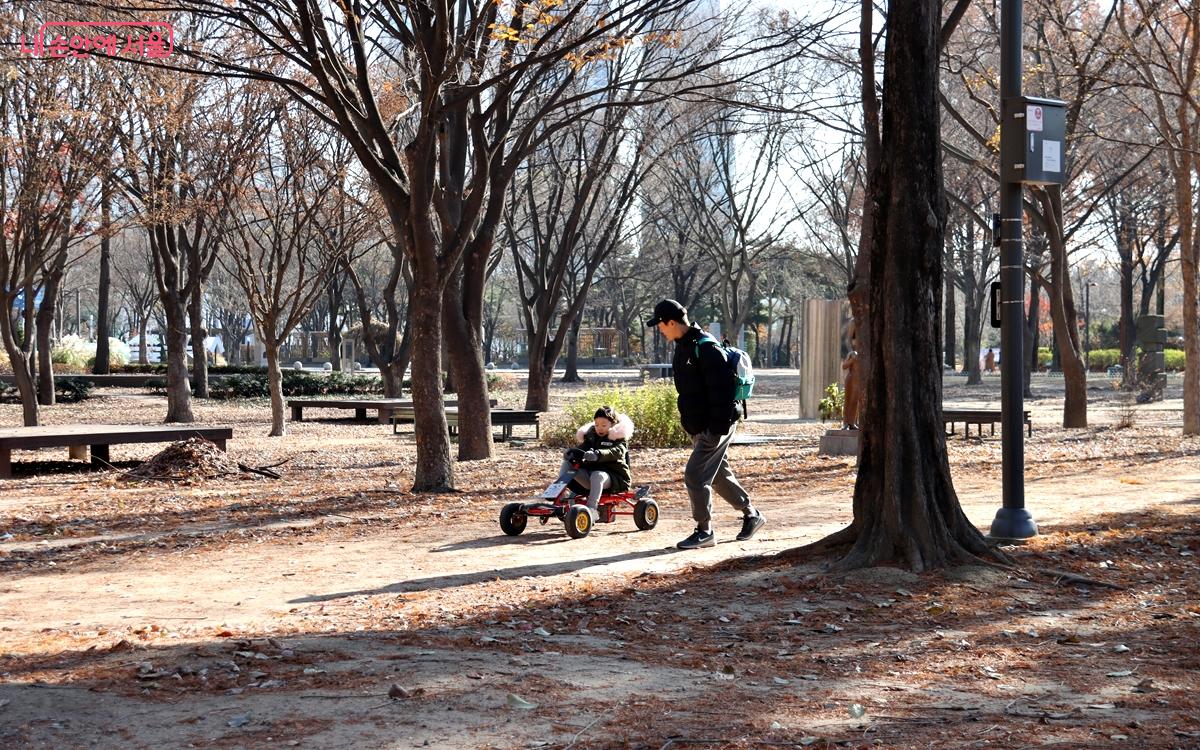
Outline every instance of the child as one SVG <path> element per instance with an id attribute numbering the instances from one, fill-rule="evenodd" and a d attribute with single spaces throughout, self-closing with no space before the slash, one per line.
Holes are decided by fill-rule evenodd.
<path id="1" fill-rule="evenodd" d="M 631 474 L 627 457 L 627 439 L 633 435 L 634 425 L 627 415 L 619 415 L 610 407 L 606 406 L 596 410 L 593 422 L 581 426 L 577 431 L 576 438 L 579 447 L 569 449 L 565 452 L 560 474 L 560 481 L 571 480 L 571 489 L 582 495 L 585 491 L 588 496 L 587 504 L 595 522 L 597 514 L 598 500 L 606 488 L 613 493 L 626 492 L 630 486 Z M 573 468 L 573 460 L 579 463 L 578 471 Z"/>

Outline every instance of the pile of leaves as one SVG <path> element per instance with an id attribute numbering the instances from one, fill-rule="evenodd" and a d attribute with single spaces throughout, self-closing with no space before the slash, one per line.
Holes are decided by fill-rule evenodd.
<path id="1" fill-rule="evenodd" d="M 172 443 L 152 458 L 127 472 L 122 478 L 135 481 L 160 480 L 174 481 L 202 479 L 239 474 L 241 469 L 237 462 L 213 443 L 201 438 L 191 438 Z"/>

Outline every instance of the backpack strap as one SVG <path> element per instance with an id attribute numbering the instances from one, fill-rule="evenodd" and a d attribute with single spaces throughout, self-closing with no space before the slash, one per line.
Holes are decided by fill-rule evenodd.
<path id="1" fill-rule="evenodd" d="M 695 345 L 695 354 L 698 361 L 699 357 L 700 345 L 706 342 L 710 342 L 716 345 L 720 345 L 717 339 L 708 332 L 702 332 L 698 338 Z"/>

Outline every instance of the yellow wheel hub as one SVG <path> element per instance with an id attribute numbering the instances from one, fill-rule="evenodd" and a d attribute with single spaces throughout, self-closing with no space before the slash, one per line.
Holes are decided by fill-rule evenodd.
<path id="1" fill-rule="evenodd" d="M 578 531 L 583 532 L 587 530 L 591 523 L 590 515 L 585 511 L 577 515 L 575 524 Z"/>

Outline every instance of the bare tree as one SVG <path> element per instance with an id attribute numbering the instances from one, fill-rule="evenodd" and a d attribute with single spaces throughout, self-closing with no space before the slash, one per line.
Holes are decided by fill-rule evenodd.
<path id="1" fill-rule="evenodd" d="M 505 187 L 536 140 L 536 116 L 520 121 L 527 106 L 546 113 L 577 100 L 564 95 L 572 81 L 587 75 L 591 63 L 636 39 L 649 54 L 678 59 L 674 21 L 687 20 L 687 0 L 622 0 L 600 8 L 589 2 L 519 3 L 513 6 L 479 0 L 449 4 L 366 4 L 352 0 L 329 14 L 307 2 L 244 6 L 207 2 L 184 3 L 199 14 L 218 19 L 242 47 L 243 54 L 184 49 L 208 72 L 257 77 L 280 85 L 334 125 L 346 136 L 386 204 L 397 248 L 407 256 L 413 275 L 411 318 L 416 340 L 412 359 L 418 457 L 414 487 L 423 491 L 454 486 L 442 400 L 441 357 L 444 330 L 464 417 L 459 440 L 459 459 L 484 458 L 491 454 L 491 432 L 481 347 L 483 289 L 495 234 L 503 209 Z M 721 55 L 735 58 L 788 43 L 811 29 L 796 25 L 766 41 L 738 42 L 727 36 Z M 716 54 L 691 66 L 693 70 L 714 69 Z M 603 90 L 615 84 L 596 77 L 594 89 Z"/>
<path id="2" fill-rule="evenodd" d="M 75 111 L 66 102 L 88 100 L 103 102 L 97 71 L 67 70 L 69 62 L 26 59 L 12 61 L 0 82 L 0 124 L 9 138 L 8 146 L 0 151 L 0 207 L 5 212 L 4 228 L 0 235 L 0 333 L 22 402 L 23 422 L 30 426 L 39 424 L 38 401 L 53 403 L 54 386 L 50 361 L 50 334 L 59 283 L 67 263 L 70 245 L 86 219 L 88 207 L 84 192 L 98 172 L 96 139 L 103 108 Z M 41 356 L 41 367 L 35 366 L 35 356 Z M 40 369 L 40 385 L 34 382 Z M 11 13 L 5 21 L 16 22 Z"/>
<path id="3" fill-rule="evenodd" d="M 938 43 L 942 32 L 940 3 L 927 0 L 903 0 L 890 3 L 884 69 L 882 144 L 879 167 L 872 177 L 871 195 L 878 198 L 871 242 L 869 319 L 872 368 L 868 371 L 858 474 L 853 503 L 854 519 L 849 527 L 803 550 L 849 549 L 836 566 L 843 569 L 900 561 L 917 571 L 993 555 L 983 537 L 963 513 L 952 483 L 941 419 L 941 308 L 943 248 L 946 212 L 942 180 L 938 93 Z"/>
<path id="4" fill-rule="evenodd" d="M 1200 176 L 1200 95 L 1196 92 L 1200 79 L 1200 8 L 1196 4 L 1177 0 L 1132 0 L 1116 4 L 1117 24 L 1126 42 L 1120 48 L 1134 60 L 1132 66 L 1150 99 L 1149 118 L 1157 130 L 1174 189 L 1174 212 L 1177 225 L 1183 283 L 1183 317 L 1185 357 L 1183 433 L 1188 435 L 1200 434 L 1200 353 L 1200 299 L 1198 295 L 1197 266 L 1200 262 L 1200 229 L 1196 212 L 1195 185 Z"/>
<path id="5" fill-rule="evenodd" d="M 125 231 L 119 237 L 118 247 L 113 259 L 113 272 L 116 278 L 120 295 L 131 324 L 138 332 L 138 364 L 149 364 L 148 339 L 148 329 L 158 302 L 158 292 L 153 273 L 153 263 L 147 238 L 142 231 Z"/>
<path id="6" fill-rule="evenodd" d="M 188 329 L 192 334 L 193 379 L 199 394 L 207 395 L 204 335 L 199 301 L 223 239 L 219 229 L 247 177 L 247 158 L 264 133 L 263 86 L 201 77 L 162 69 L 141 68 L 125 76 L 128 95 L 136 104 L 126 112 L 119 135 L 121 154 L 120 184 L 148 235 L 155 277 L 166 326 L 167 356 L 167 422 L 194 422 L 187 362 Z"/>
<path id="7" fill-rule="evenodd" d="M 232 219 L 241 242 L 231 244 L 220 257 L 227 270 L 234 274 L 245 294 L 247 306 L 266 355 L 272 418 L 270 436 L 281 436 L 287 433 L 279 356 L 281 346 L 309 314 L 317 299 L 325 292 L 329 275 L 346 249 L 323 241 L 318 216 L 338 201 L 337 194 L 347 168 L 345 161 L 331 160 L 331 137 L 313 115 L 299 111 L 299 104 L 281 105 L 260 150 L 256 154 L 256 165 L 245 198 L 237 204 L 238 212 Z M 350 156 L 346 151 L 332 150 L 332 155 Z"/>

